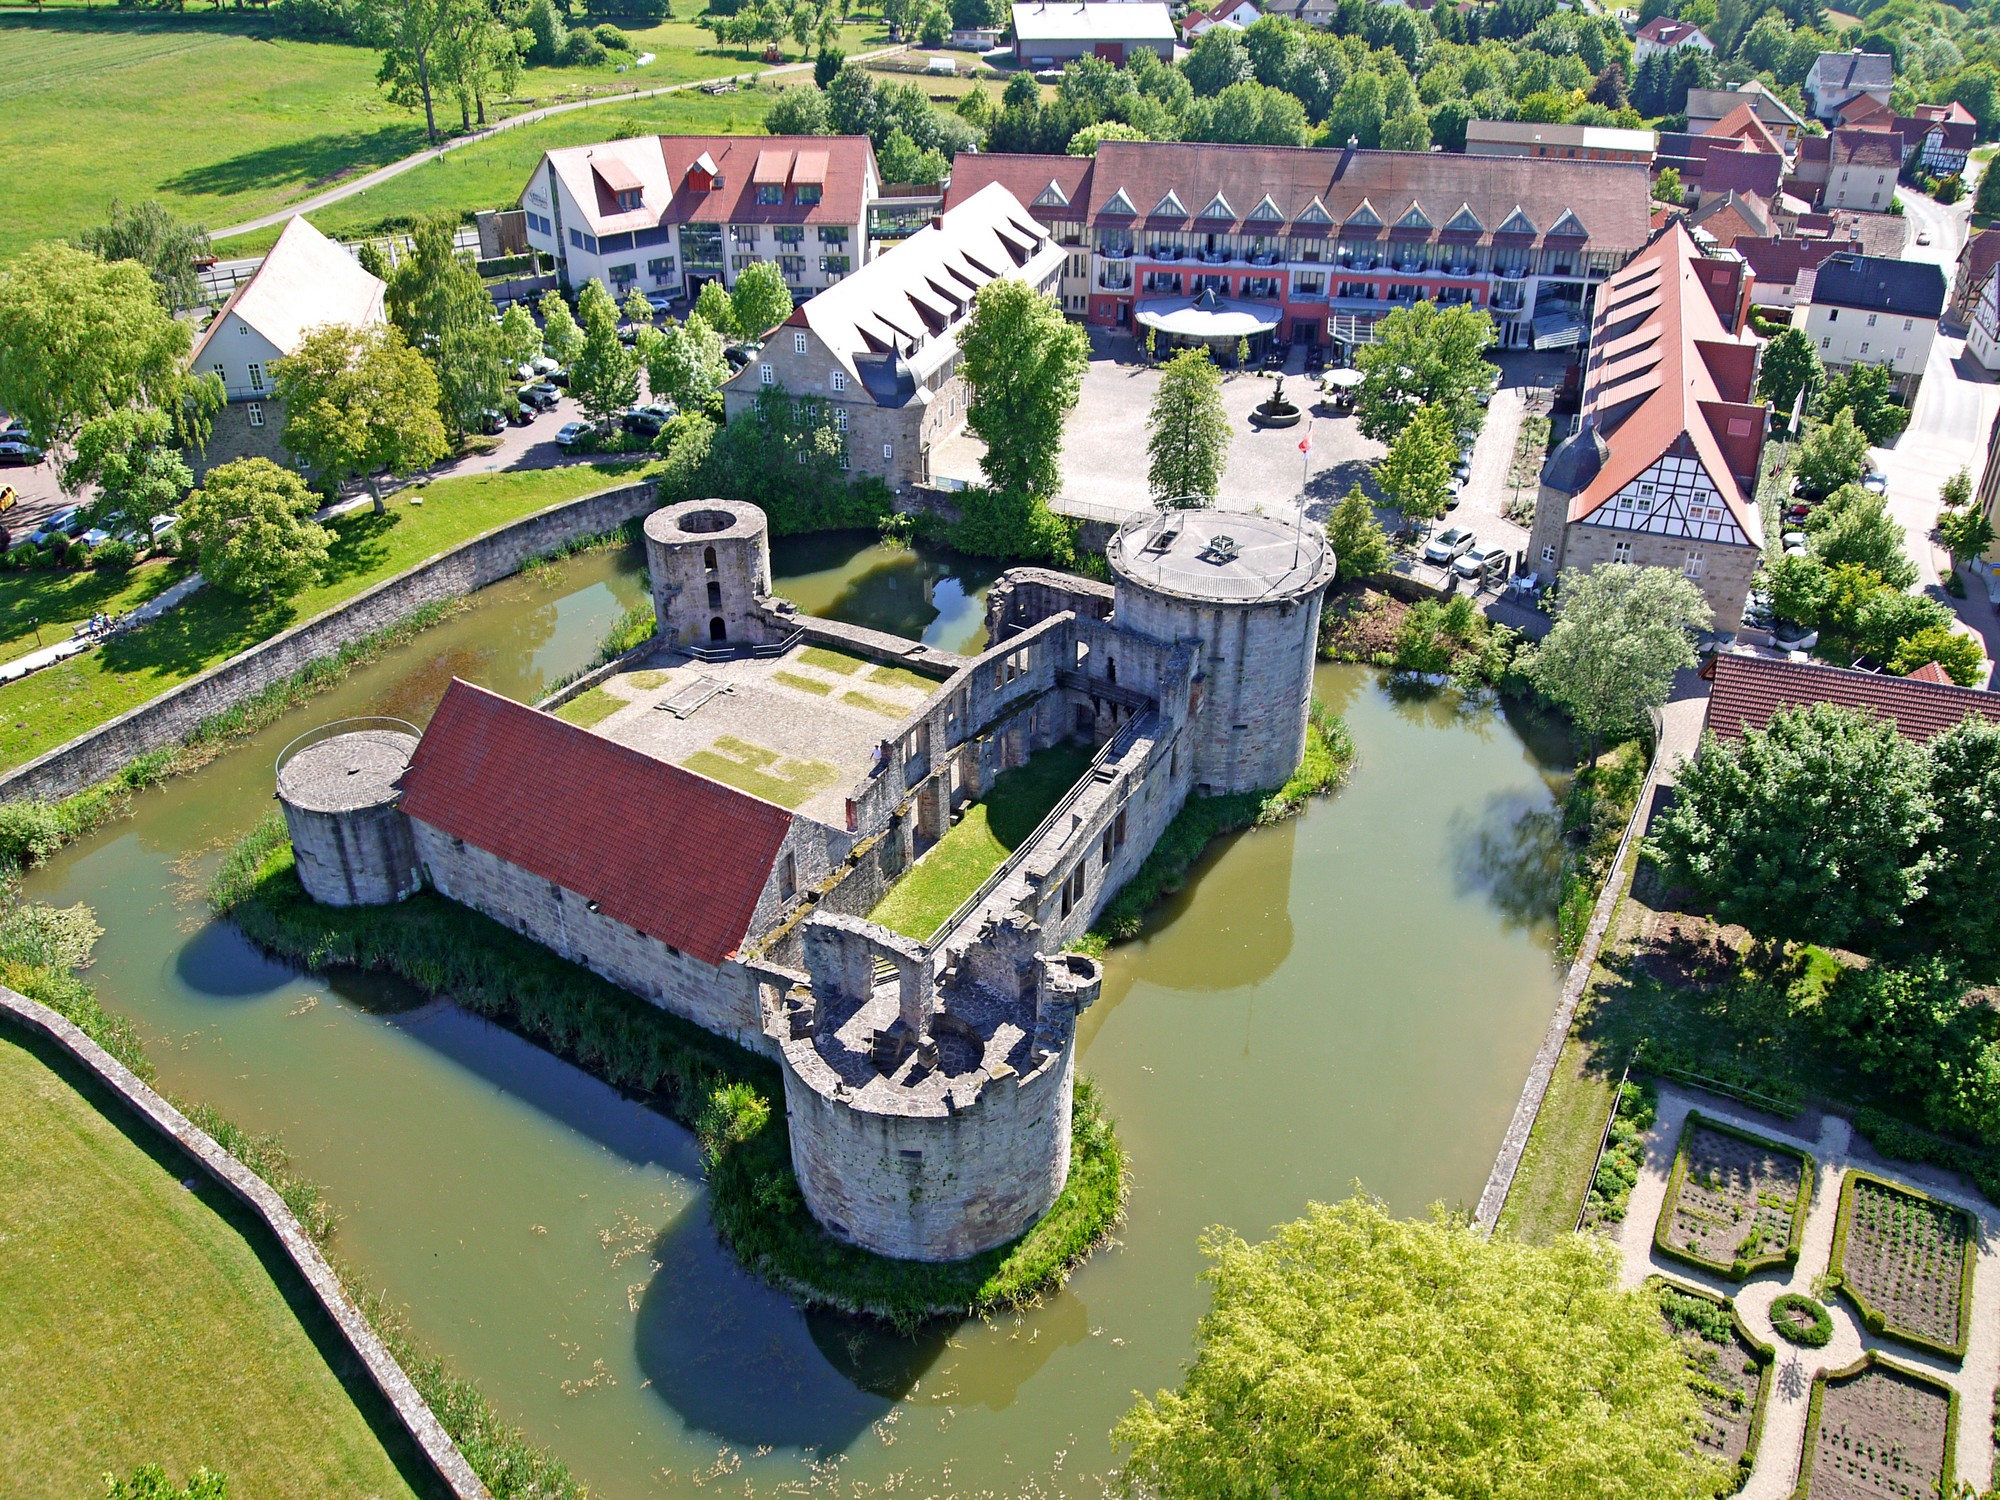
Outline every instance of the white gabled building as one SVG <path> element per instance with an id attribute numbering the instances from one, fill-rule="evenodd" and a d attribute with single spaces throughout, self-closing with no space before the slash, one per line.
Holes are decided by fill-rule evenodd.
<path id="1" fill-rule="evenodd" d="M 273 364 L 296 351 L 307 331 L 329 325 L 370 326 L 384 322 L 385 283 L 364 269 L 347 249 L 319 232 L 304 217 L 293 217 L 251 277 L 242 283 L 193 346 L 189 367 L 196 373 L 220 376 L 229 402 L 217 416 L 207 449 L 189 455 L 198 478 L 217 465 L 242 457 L 263 456 L 292 467 L 293 461 L 280 442 L 284 414 L 274 392 Z"/>
<path id="2" fill-rule="evenodd" d="M 799 306 L 723 389 L 729 420 L 742 419 L 766 389 L 826 401 L 847 445 L 846 467 L 878 476 L 897 490 L 930 481 L 933 448 L 963 428 L 969 392 L 959 370 L 958 332 L 972 311 L 979 289 L 996 280 L 1014 278 L 1053 298 L 1060 281 L 1067 252 L 1004 186 L 989 184 L 851 277 Z"/>
<path id="3" fill-rule="evenodd" d="M 556 261 L 559 276 L 572 287 L 596 278 L 620 301 L 632 290 L 694 296 L 707 280 L 733 286 L 739 272 L 759 260 L 777 263 L 796 300 L 801 301 L 859 268 L 869 256 L 867 205 L 879 195 L 880 178 L 872 147 L 866 136 L 646 136 L 547 151 L 520 196 L 530 247 Z"/>

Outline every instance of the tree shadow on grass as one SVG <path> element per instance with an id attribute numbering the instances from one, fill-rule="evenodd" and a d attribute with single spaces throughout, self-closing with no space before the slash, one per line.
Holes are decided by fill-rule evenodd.
<path id="1" fill-rule="evenodd" d="M 232 197 L 248 193 L 269 194 L 274 190 L 326 187 L 357 173 L 388 164 L 421 148 L 425 142 L 421 126 L 413 122 L 357 131 L 337 132 L 256 148 L 222 160 L 193 166 L 162 182 L 161 188 L 178 194 Z"/>
<path id="2" fill-rule="evenodd" d="M 366 577 L 381 570 L 389 558 L 388 538 L 402 518 L 394 512 L 376 513 L 370 508 L 340 516 L 329 529 L 334 537 L 320 576 L 321 585 L 332 585 Z"/>
<path id="3" fill-rule="evenodd" d="M 118 674 L 138 673 L 189 676 L 266 639 L 292 624 L 298 611 L 291 601 L 250 599 L 210 586 L 136 629 L 109 637 L 100 648 L 105 667 Z"/>

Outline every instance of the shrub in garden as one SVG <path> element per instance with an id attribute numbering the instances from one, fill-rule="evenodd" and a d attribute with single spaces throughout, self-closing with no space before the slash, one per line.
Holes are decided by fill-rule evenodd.
<path id="1" fill-rule="evenodd" d="M 127 570 L 136 564 L 138 558 L 137 549 L 130 541 L 114 538 L 101 544 L 91 556 L 91 565 L 99 570 L 116 571 Z"/>
<path id="2" fill-rule="evenodd" d="M 1796 1345 L 1811 1348 L 1823 1348 L 1831 1339 L 1833 1321 L 1824 1305 L 1812 1297 L 1796 1293 L 1786 1293 L 1774 1300 L 1770 1310 L 1772 1325 L 1779 1336 Z"/>

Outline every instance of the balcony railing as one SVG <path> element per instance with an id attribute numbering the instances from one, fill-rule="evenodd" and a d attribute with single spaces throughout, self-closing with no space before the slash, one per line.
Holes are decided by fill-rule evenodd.
<path id="1" fill-rule="evenodd" d="M 1525 280 L 1527 273 L 1524 268 L 1516 267 L 1502 267 L 1496 269 L 1495 273 L 1502 282 L 1519 282 Z"/>
<path id="2" fill-rule="evenodd" d="M 1129 269 L 1121 272 L 1107 270 L 1099 278 L 1099 288 L 1108 291 L 1129 291 L 1133 285 L 1133 278 Z"/>
<path id="3" fill-rule="evenodd" d="M 1133 247 L 1130 243 L 1099 246 L 1099 253 L 1105 260 L 1122 261 L 1131 259 L 1133 254 Z"/>

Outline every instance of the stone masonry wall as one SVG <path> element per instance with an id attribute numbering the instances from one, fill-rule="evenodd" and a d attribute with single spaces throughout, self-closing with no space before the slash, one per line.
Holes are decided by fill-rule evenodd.
<path id="1" fill-rule="evenodd" d="M 137 756 L 178 741 L 202 723 L 309 664 L 402 619 L 425 605 L 462 597 L 518 571 L 527 562 L 577 538 L 611 530 L 653 508 L 651 484 L 618 487 L 549 508 L 499 528 L 425 562 L 214 667 L 104 725 L 50 751 L 0 779 L 0 801 L 24 797 L 59 798 L 109 776 Z"/>
<path id="2" fill-rule="evenodd" d="M 783 1069 L 794 1166 L 808 1202 L 831 1233 L 888 1255 L 925 1260 L 957 1259 L 1005 1241 L 1048 1208 L 1066 1181 L 1070 1163 L 1070 1122 L 1073 1097 L 1073 1047 L 1067 1045 L 1046 1066 L 1025 1079 L 1011 1073 L 987 1079 L 972 1107 L 959 1111 L 895 1114 L 860 1109 L 816 1090 L 791 1067 Z"/>
<path id="3" fill-rule="evenodd" d="M 1685 538 L 1656 536 L 1599 526 L 1573 524 L 1567 527 L 1562 569 L 1586 571 L 1614 560 L 1612 547 L 1619 542 L 1631 543 L 1631 562 L 1637 566 L 1665 568 L 1679 575 L 1691 550 L 1701 551 L 1705 565 L 1704 576 L 1694 581 L 1714 614 L 1714 627 L 1726 631 L 1733 630 L 1740 619 L 1762 553 L 1755 547 L 1691 541 Z"/>
<path id="4" fill-rule="evenodd" d="M 0 1011 L 10 1022 L 40 1033 L 119 1096 L 145 1126 L 181 1148 L 267 1227 L 287 1261 L 307 1285 L 311 1298 L 337 1328 L 339 1339 L 364 1368 L 453 1500 L 487 1500 L 488 1491 L 389 1350 L 354 1303 L 317 1247 L 274 1189 L 58 1012 L 0 986 Z"/>
<path id="5" fill-rule="evenodd" d="M 428 883 L 436 891 L 523 933 L 562 957 L 581 963 L 621 987 L 709 1030 L 757 1051 L 769 1051 L 761 1026 L 756 982 L 734 962 L 712 966 L 589 908 L 585 898 L 413 819 L 417 850 Z"/>

